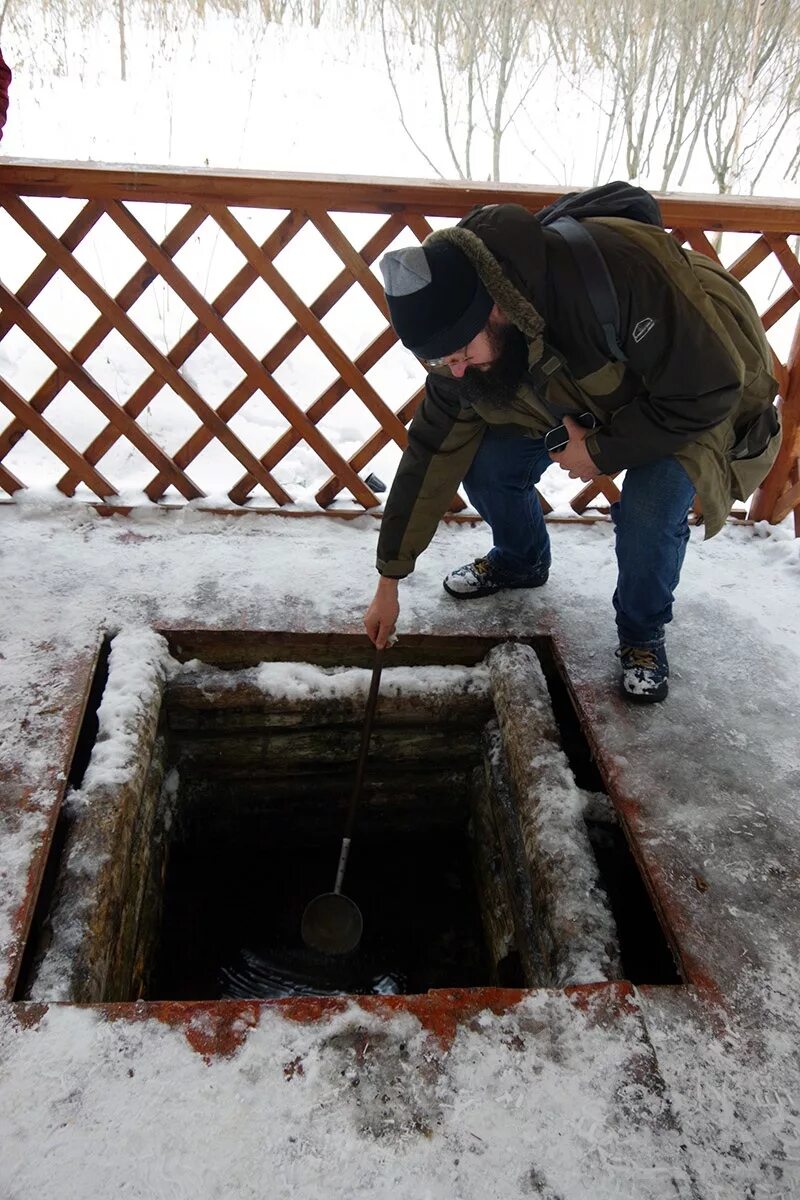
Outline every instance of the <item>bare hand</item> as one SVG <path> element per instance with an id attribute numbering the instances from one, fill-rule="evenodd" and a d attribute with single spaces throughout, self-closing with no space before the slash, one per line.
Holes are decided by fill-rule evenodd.
<path id="1" fill-rule="evenodd" d="M 381 578 L 372 601 L 364 617 L 364 625 L 367 633 L 376 648 L 383 649 L 394 632 L 399 614 L 398 583 L 396 579 Z"/>
<path id="2" fill-rule="evenodd" d="M 601 473 L 595 464 L 585 446 L 585 441 L 591 430 L 580 425 L 568 416 L 564 416 L 563 423 L 569 435 L 569 443 L 560 451 L 550 454 L 551 460 L 568 472 L 570 478 L 582 480 L 586 482 L 598 477 Z"/>

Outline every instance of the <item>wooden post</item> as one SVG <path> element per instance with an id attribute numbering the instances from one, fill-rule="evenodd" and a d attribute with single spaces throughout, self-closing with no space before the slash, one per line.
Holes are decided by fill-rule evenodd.
<path id="1" fill-rule="evenodd" d="M 754 496 L 750 507 L 749 516 L 752 520 L 767 520 L 775 524 L 800 505 L 800 493 L 789 508 L 779 503 L 795 469 L 800 455 L 800 317 L 794 335 L 787 366 L 788 383 L 784 395 L 777 401 L 783 427 L 783 440 L 777 457 L 770 472 Z"/>

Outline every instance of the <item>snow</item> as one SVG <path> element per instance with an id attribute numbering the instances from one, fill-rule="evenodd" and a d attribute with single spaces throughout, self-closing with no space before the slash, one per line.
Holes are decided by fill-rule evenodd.
<path id="1" fill-rule="evenodd" d="M 106 1024 L 89 1012 L 51 1008 L 35 1030 L 3 1028 L 6 1072 L 27 1082 L 23 1106 L 8 1109 L 2 1124 L 4 1154 L 0 1174 L 8 1195 L 51 1197 L 124 1194 L 152 1198 L 214 1196 L 302 1198 L 439 1196 L 578 1196 L 659 1200 L 666 1194 L 691 1196 L 677 1130 L 661 1126 L 667 1105 L 646 1077 L 651 1057 L 635 1007 L 620 1019 L 621 1031 L 593 1026 L 592 1017 L 561 994 L 533 996 L 511 1017 L 477 1021 L 445 1052 L 408 1015 L 384 1022 L 354 1007 L 312 1032 L 274 1016 L 249 1029 L 238 1055 L 206 1064 L 179 1032 L 155 1021 Z M 28 1138 L 36 1127 L 50 1131 L 32 1155 Z M 632 1063 L 639 1066 L 636 1084 L 628 1077 Z M 660 1161 L 651 1161 L 654 1136 Z"/>
<path id="2" fill-rule="evenodd" d="M 764 1196 L 799 1186 L 791 1101 L 796 1077 L 788 1031 L 793 1031 L 797 947 L 785 914 L 796 912 L 796 746 L 800 558 L 787 531 L 730 526 L 709 543 L 694 529 L 668 641 L 674 673 L 671 700 L 656 713 L 621 713 L 614 698 L 613 531 L 602 525 L 551 527 L 555 563 L 549 584 L 534 596 L 515 592 L 464 605 L 445 596 L 440 581 L 450 568 L 486 550 L 484 529 L 443 525 L 412 578 L 401 585 L 400 630 L 497 636 L 553 632 L 622 784 L 648 802 L 644 849 L 654 864 L 677 846 L 709 886 L 688 896 L 708 963 L 744 1016 L 722 1019 L 738 1034 L 732 1051 L 718 1049 L 703 1001 L 670 1001 L 675 989 L 647 989 L 621 1016 L 595 1025 L 565 995 L 537 993 L 518 1010 L 463 1027 L 450 1050 L 438 1049 L 413 1015 L 382 1022 L 359 1007 L 318 1026 L 297 1025 L 265 1013 L 232 1057 L 206 1060 L 189 1046 L 181 1028 L 150 1019 L 130 1024 L 54 1007 L 32 1028 L 2 1008 L 1 1194 L 104 1196 L 125 1188 L 132 1197 L 260 1195 L 267 1178 L 274 1195 L 414 1195 L 595 1197 L 692 1195 L 688 1174 L 700 1180 L 696 1194 L 716 1195 L 716 1171 Z M 0 922 L 7 954 L 29 859 L 62 783 L 58 708 L 43 720 L 42 710 L 76 686 L 67 664 L 83 662 L 88 672 L 99 631 L 129 630 L 144 659 L 157 666 L 159 642 L 143 632 L 151 627 L 356 632 L 374 586 L 375 520 L 344 521 L 142 510 L 130 518 L 103 518 L 63 500 L 40 498 L 0 507 L 0 542 L 7 602 L 0 613 L 2 693 L 0 770 L 21 787 L 52 771 L 27 815 L 0 844 Z M 299 671 L 272 667 L 273 683 L 364 685 L 360 672 Z M 358 1052 L 347 1046 L 366 1027 L 378 1048 L 357 1088 L 341 1071 L 358 1073 Z M 783 1184 L 765 1175 L 757 1151 L 768 1142 L 785 1148 Z M 752 1057 L 745 1029 L 754 1021 L 771 1039 L 767 1067 Z M 742 1092 L 763 1095 L 762 1068 L 780 1098 L 762 1111 L 743 1105 Z M 670 1078 L 667 1091 L 630 1066 L 631 1052 Z M 652 1025 L 664 1049 L 656 1067 L 646 1038 Z M 727 973 L 726 954 L 741 963 L 735 985 Z M 745 1148 L 735 1164 L 728 1148 L 739 1137 Z M 304 1074 L 282 1071 L 299 1056 Z"/>
<path id="3" fill-rule="evenodd" d="M 153 703 L 153 696 L 163 689 L 164 683 L 175 666 L 165 639 L 146 627 L 121 629 L 113 638 L 109 660 L 109 676 L 98 712 L 98 733 L 81 787 L 71 792 L 71 802 L 76 808 L 84 806 L 87 794 L 99 787 L 111 787 L 125 780 L 137 764 L 141 721 Z"/>
<path id="4" fill-rule="evenodd" d="M 256 668 L 238 671 L 220 671 L 213 674 L 214 687 L 230 688 L 251 684 L 272 698 L 301 699 L 317 698 L 334 699 L 367 697 L 372 676 L 371 670 L 342 667 L 323 668 L 309 663 L 281 662 L 263 662 Z M 432 699 L 457 694 L 479 697 L 488 693 L 488 670 L 484 667 L 467 667 L 449 665 L 423 668 L 389 667 L 382 670 L 380 686 L 381 695 L 397 697 L 402 696 L 425 695 Z M 197 660 L 192 660 L 177 668 L 175 678 L 191 680 L 196 673 L 203 673 L 204 664 Z"/>
<path id="5" fill-rule="evenodd" d="M 13 918 L 15 905 L 24 894 L 29 872 L 32 848 L 44 834 L 47 827 L 46 812 L 36 809 L 18 814 L 4 809 L 2 813 L 2 836 L 0 843 L 0 923 L 0 947 L 6 948 L 12 943 L 14 931 Z M 41 800 L 46 801 L 48 797 L 43 796 Z"/>

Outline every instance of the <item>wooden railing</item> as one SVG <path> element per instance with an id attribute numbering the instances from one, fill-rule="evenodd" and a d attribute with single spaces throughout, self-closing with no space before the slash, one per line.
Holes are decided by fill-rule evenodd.
<path id="1" fill-rule="evenodd" d="M 0 487 L 10 494 L 39 481 L 15 475 L 13 449 L 26 434 L 39 440 L 66 468 L 56 483 L 64 494 L 73 496 L 82 484 L 92 497 L 111 505 L 119 502 L 118 487 L 102 460 L 124 438 L 153 466 L 143 491 L 155 502 L 175 493 L 189 501 L 204 496 L 191 474 L 192 463 L 218 442 L 238 463 L 238 475 L 226 492 L 231 503 L 264 511 L 286 511 L 295 498 L 277 470 L 291 452 L 304 444 L 325 464 L 329 475 L 316 489 L 315 504 L 324 511 L 346 490 L 360 511 L 377 507 L 380 499 L 364 479 L 376 455 L 393 440 L 400 448 L 422 392 L 419 378 L 399 405 L 390 406 L 368 375 L 397 346 L 374 263 L 393 242 L 425 238 L 435 218 L 458 219 L 477 204 L 513 201 L 536 209 L 549 203 L 566 189 L 162 169 L 145 169 L 7 160 L 0 165 L 0 204 L 17 229 L 36 247 L 36 263 L 15 288 L 0 268 L 0 346 L 14 327 L 32 341 L 51 366 L 45 378 L 25 396 L 0 374 L 0 402 L 11 416 L 0 434 Z M 766 330 L 772 331 L 800 302 L 800 201 L 695 197 L 660 197 L 665 221 L 678 241 L 717 258 L 712 236 L 723 231 L 751 235 L 728 269 L 742 282 L 769 261 L 780 284 L 760 313 Z M 800 533 L 800 319 L 788 355 L 774 354 L 785 435 L 778 462 L 750 505 L 750 517 L 778 522 L 794 510 L 796 531 Z M 206 222 L 237 249 L 241 264 L 217 294 L 209 297 L 175 260 Z M 326 285 L 308 302 L 275 263 L 302 230 L 315 230 L 338 261 Z M 44 289 L 62 275 L 91 303 L 96 314 L 72 345 L 64 345 L 37 310 Z M 85 264 L 84 244 L 101 222 L 112 225 L 138 257 L 138 266 L 112 294 Z M 161 348 L 129 313 L 157 280 L 184 304 L 192 323 L 171 344 Z M 258 282 L 267 287 L 289 322 L 264 353 L 226 317 Z M 146 364 L 145 376 L 125 396 L 113 395 L 86 364 L 110 336 L 122 339 Z M 333 370 L 333 378 L 308 405 L 276 380 L 276 372 L 308 338 Z M 371 340 L 357 351 L 345 352 L 324 320 L 353 288 L 368 299 L 375 323 Z M 214 404 L 184 365 L 209 338 L 223 348 L 242 377 Z M 182 401 L 197 421 L 194 430 L 174 449 L 159 443 L 139 419 L 155 398 L 166 393 Z M 378 425 L 370 437 L 348 455 L 319 425 L 346 396 L 356 397 Z M 68 423 L 49 421 L 45 412 L 70 384 L 77 389 L 104 421 L 87 445 L 79 447 Z M 232 422 L 252 397 L 263 396 L 287 426 L 268 446 L 248 446 Z M 58 234 L 24 197 L 70 198 L 81 202 L 66 228 Z M 598 498 L 617 499 L 615 482 L 604 477 L 579 490 L 570 503 L 579 514 Z M 340 214 L 375 214 L 374 229 L 361 246 L 344 234 Z M 274 210 L 274 227 L 258 241 L 240 210 Z M 155 238 L 133 202 L 158 205 L 167 216 L 163 236 Z M 252 497 L 259 485 L 267 495 L 254 504 Z"/>

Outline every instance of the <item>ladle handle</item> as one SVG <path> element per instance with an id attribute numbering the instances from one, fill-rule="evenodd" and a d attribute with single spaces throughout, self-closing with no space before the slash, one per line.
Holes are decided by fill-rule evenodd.
<path id="1" fill-rule="evenodd" d="M 339 893 L 342 886 L 358 804 L 361 794 L 366 766 L 374 714 L 376 709 L 382 669 L 384 650 L 376 648 L 373 663 L 371 683 L 366 708 L 355 780 L 348 807 L 334 892 Z"/>
<path id="2" fill-rule="evenodd" d="M 334 894 L 340 894 L 342 886 L 351 844 L 351 837 L 345 836 L 342 841 L 340 856 L 337 869 L 337 874 L 334 889 Z"/>

